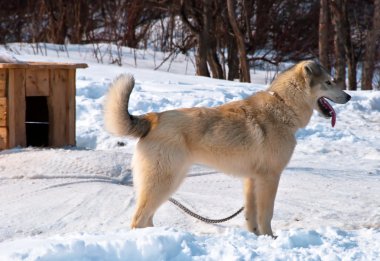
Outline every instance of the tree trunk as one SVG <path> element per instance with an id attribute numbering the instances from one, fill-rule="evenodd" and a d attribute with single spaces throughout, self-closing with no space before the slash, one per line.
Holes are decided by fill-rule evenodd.
<path id="1" fill-rule="evenodd" d="M 346 59 L 348 67 L 348 89 L 351 90 L 357 90 L 357 71 L 356 73 L 357 65 L 357 60 L 358 58 L 355 52 L 351 37 L 351 33 L 350 24 L 348 16 L 347 4 L 347 0 L 343 0 L 342 8 L 343 20 L 343 28 L 344 32 L 343 33 L 345 38 L 344 45 L 346 57 Z"/>
<path id="2" fill-rule="evenodd" d="M 190 3 L 184 0 L 180 0 L 180 17 L 183 22 L 190 30 L 197 39 L 196 53 L 195 57 L 196 69 L 196 74 L 200 76 L 211 77 L 208 69 L 207 60 L 207 51 L 209 47 L 209 35 L 207 30 L 208 26 L 207 24 L 204 24 L 207 19 L 205 21 L 205 13 L 203 7 L 199 12 L 197 9 L 197 17 L 191 17 L 195 20 L 197 25 L 193 25 L 188 18 L 187 13 L 187 8 L 186 3 Z M 189 11 L 193 11 L 196 12 L 191 9 L 195 7 L 189 7 Z"/>
<path id="3" fill-rule="evenodd" d="M 351 39 L 351 35 L 348 20 L 346 15 L 346 17 L 347 21 L 345 26 L 347 29 L 345 45 L 345 50 L 348 68 L 348 89 L 351 90 L 357 90 L 357 75 L 356 71 L 357 67 L 357 58 L 355 54 L 355 51 L 353 47 Z"/>
<path id="4" fill-rule="evenodd" d="M 329 58 L 329 34 L 330 28 L 329 9 L 328 0 L 320 0 L 320 6 L 319 27 L 319 59 L 321 64 L 330 72 L 331 68 Z"/>
<path id="5" fill-rule="evenodd" d="M 73 16 L 74 21 L 72 26 L 72 30 L 70 42 L 74 44 L 80 44 L 85 31 L 85 29 L 89 20 L 89 8 L 85 1 L 81 0 L 82 1 L 77 1 L 72 5 L 73 10 L 74 18 Z"/>
<path id="6" fill-rule="evenodd" d="M 236 20 L 234 11 L 233 0 L 227 0 L 228 17 L 236 40 L 238 52 L 239 53 L 240 75 L 240 80 L 243 82 L 250 82 L 250 73 L 249 66 L 246 53 L 246 49 L 245 45 L 244 36 L 241 32 L 239 28 Z"/>
<path id="7" fill-rule="evenodd" d="M 137 48 L 138 44 L 138 40 L 136 36 L 136 34 L 138 23 L 139 16 L 141 15 L 141 10 L 142 8 L 140 3 L 136 1 L 129 1 L 129 5 L 125 7 L 128 13 L 126 21 L 126 32 L 124 33 L 123 40 L 123 44 L 126 44 L 128 47 L 133 48 Z"/>
<path id="8" fill-rule="evenodd" d="M 231 35 L 229 33 L 228 38 L 230 39 L 227 43 L 228 52 L 227 56 L 228 70 L 228 80 L 232 81 L 238 78 L 239 78 L 239 68 L 237 50 L 236 43 Z"/>
<path id="9" fill-rule="evenodd" d="M 356 60 L 353 56 L 348 62 L 348 90 L 357 90 L 357 72 L 356 74 L 357 64 Z"/>
<path id="10" fill-rule="evenodd" d="M 203 76 L 210 77 L 210 75 L 207 64 L 207 48 L 208 44 L 207 42 L 208 36 L 202 36 L 202 34 L 199 34 L 197 38 L 198 39 L 198 43 L 197 54 L 195 58 L 196 60 L 196 74 L 200 76 Z"/>
<path id="11" fill-rule="evenodd" d="M 376 44 L 380 39 L 380 0 L 375 0 L 374 5 L 374 11 L 373 16 L 372 27 L 369 31 L 366 39 L 365 54 L 362 71 L 362 79 L 361 86 L 362 90 L 371 90 L 373 89 L 372 85 L 372 81 L 374 72 L 375 59 L 376 55 Z"/>
<path id="12" fill-rule="evenodd" d="M 48 40 L 53 43 L 58 44 L 63 44 L 65 43 L 65 39 L 67 35 L 67 16 L 68 8 L 66 2 L 62 0 L 57 1 L 47 2 L 50 4 L 47 5 L 49 13 L 48 26 L 49 29 Z"/>
<path id="13" fill-rule="evenodd" d="M 334 77 L 336 82 L 344 89 L 346 88 L 345 80 L 346 76 L 346 62 L 345 58 L 346 55 L 344 46 L 346 37 L 345 36 L 346 29 L 344 27 L 344 20 L 343 7 L 345 0 L 332 0 L 331 3 L 331 8 L 333 16 L 333 20 L 332 18 L 334 29 L 334 41 L 335 63 L 335 75 Z"/>
<path id="14" fill-rule="evenodd" d="M 219 62 L 216 51 L 216 48 L 210 48 L 208 51 L 207 59 L 212 73 L 212 77 L 215 78 L 220 79 L 224 79 L 224 76 L 222 67 L 220 63 Z"/>
<path id="15" fill-rule="evenodd" d="M 207 60 L 212 73 L 212 77 L 215 78 L 220 79 L 224 79 L 223 70 L 221 65 L 217 56 L 217 46 L 214 29 L 215 30 L 214 18 L 210 15 L 213 11 L 211 5 L 211 1 L 207 0 L 205 2 L 204 0 L 203 13 L 203 22 L 204 26 L 203 30 L 206 31 L 202 34 L 207 35 L 208 39 L 207 56 Z"/>

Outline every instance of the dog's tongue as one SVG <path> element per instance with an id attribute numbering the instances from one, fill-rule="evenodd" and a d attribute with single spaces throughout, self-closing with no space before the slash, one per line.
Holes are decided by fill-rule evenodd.
<path id="1" fill-rule="evenodd" d="M 331 117 L 331 123 L 332 127 L 334 127 L 336 122 L 336 113 L 332 106 L 323 98 L 320 98 L 322 103 L 325 108 L 329 110 L 329 113 Z"/>

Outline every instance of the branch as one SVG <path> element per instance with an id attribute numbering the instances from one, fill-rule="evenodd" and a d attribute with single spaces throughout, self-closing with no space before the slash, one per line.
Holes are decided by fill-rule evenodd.
<path id="1" fill-rule="evenodd" d="M 193 25 L 191 23 L 188 19 L 187 15 L 186 14 L 184 1 L 181 1 L 180 8 L 180 13 L 182 20 L 189 28 L 194 34 L 198 34 L 200 30 L 199 30 Z"/>
<path id="2" fill-rule="evenodd" d="M 263 61 L 277 66 L 279 63 L 279 61 L 273 61 L 269 59 L 264 56 L 260 57 L 255 57 L 249 58 L 249 61 Z"/>
<path id="3" fill-rule="evenodd" d="M 175 51 L 171 51 L 173 52 L 169 52 L 171 53 L 156 67 L 153 69 L 155 70 L 159 69 L 173 54 L 176 54 L 177 56 L 177 52 Z"/>

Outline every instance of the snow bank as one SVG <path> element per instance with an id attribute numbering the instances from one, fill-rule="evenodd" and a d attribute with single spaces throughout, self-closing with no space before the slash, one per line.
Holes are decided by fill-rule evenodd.
<path id="1" fill-rule="evenodd" d="M 139 230 L 120 232 L 112 234 L 99 234 L 91 235 L 85 234 L 58 236 L 47 238 L 27 238 L 4 243 L 0 247 L 0 259 L 5 260 L 86 260 L 132 260 L 136 261 L 143 260 L 157 261 L 162 260 L 216 260 L 220 261 L 245 260 L 378 260 L 380 256 L 380 231 L 365 229 L 349 232 L 331 228 L 315 230 L 305 230 L 301 229 L 284 231 L 280 231 L 276 240 L 266 236 L 257 237 L 250 233 L 236 229 L 231 229 L 217 236 L 211 235 L 197 235 L 168 228 L 148 228 Z"/>

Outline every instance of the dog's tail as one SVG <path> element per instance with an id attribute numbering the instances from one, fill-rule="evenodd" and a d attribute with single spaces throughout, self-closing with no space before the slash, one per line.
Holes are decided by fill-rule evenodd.
<path id="1" fill-rule="evenodd" d="M 146 136 L 149 132 L 151 124 L 147 117 L 130 115 L 128 111 L 129 98 L 135 84 L 133 76 L 128 74 L 122 74 L 115 79 L 111 85 L 105 99 L 104 106 L 104 122 L 106 130 L 115 135 L 120 136 L 132 136 L 138 138 Z"/>

